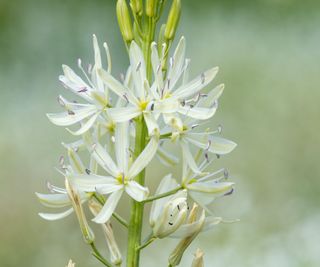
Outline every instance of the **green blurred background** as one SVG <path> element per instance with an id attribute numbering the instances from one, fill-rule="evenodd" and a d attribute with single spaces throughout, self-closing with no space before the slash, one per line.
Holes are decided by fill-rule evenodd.
<path id="1" fill-rule="evenodd" d="M 195 249 L 200 246 L 204 249 L 206 267 L 232 266 L 255 267 L 320 267 L 320 178 L 319 150 L 320 146 L 319 124 L 320 74 L 320 1 L 281 0 L 231 1 L 184 1 L 179 35 L 186 35 L 188 47 L 187 52 L 192 61 L 191 70 L 195 74 L 211 66 L 221 66 L 217 81 L 226 83 L 226 90 L 220 102 L 220 108 L 213 121 L 214 125 L 223 124 L 225 136 L 237 142 L 239 146 L 232 154 L 220 160 L 216 167 L 225 166 L 229 168 L 232 178 L 237 183 L 235 194 L 213 205 L 217 214 L 229 219 L 240 218 L 241 223 L 221 225 L 211 232 L 201 235 L 188 250 L 181 266 L 189 266 Z M 76 61 L 79 56 L 85 62 L 92 62 L 91 35 L 96 32 L 100 42 L 107 41 L 111 50 L 115 76 L 124 71 L 128 62 L 116 22 L 115 11 L 115 1 L 99 0 L 41 0 L 0 0 L 0 123 L 0 183 L 1 187 L 0 216 L 1 241 L 0 246 L 0 266 L 7 267 L 19 266 L 46 267 L 65 266 L 69 258 L 74 259 L 78 266 L 100 266 L 90 255 L 88 248 L 83 242 L 74 215 L 57 222 L 45 222 L 37 216 L 37 212 L 47 210 L 37 202 L 34 191 L 45 192 L 45 180 L 61 183 L 62 179 L 54 170 L 60 155 L 65 152 L 59 142 L 72 140 L 65 130 L 50 124 L 45 115 L 49 111 L 59 111 L 55 96 L 64 92 L 57 79 L 62 62 L 76 68 Z M 154 242 L 143 254 L 144 266 L 166 266 L 166 257 L 169 250 L 174 247 L 176 240 Z M 123 246 L 127 238 L 121 228 L 115 227 L 117 237 Z M 157 167 L 154 163 L 149 172 L 156 181 L 169 170 L 154 174 Z M 120 214 L 127 207 L 125 202 L 121 207 Z M 104 245 L 101 239 L 99 245 Z"/>

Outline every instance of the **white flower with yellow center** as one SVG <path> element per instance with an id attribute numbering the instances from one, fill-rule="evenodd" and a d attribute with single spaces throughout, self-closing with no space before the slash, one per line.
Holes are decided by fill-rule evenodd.
<path id="1" fill-rule="evenodd" d="M 98 69 L 102 68 L 100 49 L 95 35 L 93 35 L 93 42 L 95 63 L 93 67 L 88 70 L 90 76 L 91 73 L 91 79 L 82 67 L 80 58 L 78 61 L 78 66 L 83 73 L 87 81 L 86 82 L 74 72 L 71 68 L 66 65 L 62 66 L 64 74 L 59 77 L 59 79 L 65 87 L 78 96 L 87 101 L 84 105 L 83 103 L 70 102 L 59 95 L 58 102 L 66 111 L 61 113 L 52 113 L 46 114 L 51 122 L 59 126 L 70 126 L 81 122 L 81 127 L 76 131 L 72 131 L 68 129 L 73 135 L 81 135 L 91 128 L 100 116 L 103 115 L 105 119 L 109 120 L 105 111 L 110 105 L 108 97 L 108 88 L 103 83 L 98 74 Z M 111 61 L 108 48 L 106 43 L 104 43 L 108 61 L 108 71 L 111 71 Z"/>
<path id="2" fill-rule="evenodd" d="M 137 201 L 141 201 L 147 198 L 149 191 L 147 188 L 142 186 L 133 179 L 147 166 L 154 156 L 157 150 L 158 145 L 158 141 L 156 137 L 152 137 L 146 147 L 131 165 L 129 167 L 129 145 L 128 122 L 118 123 L 115 132 L 115 146 L 116 164 L 107 151 L 98 143 L 93 144 L 91 147 L 91 154 L 97 162 L 110 176 L 105 176 L 93 174 L 89 174 L 71 175 L 71 179 L 78 189 L 85 192 L 97 192 L 101 194 L 110 194 L 105 204 L 98 215 L 92 220 L 98 223 L 103 223 L 109 220 L 117 205 L 124 191 L 134 199 Z"/>

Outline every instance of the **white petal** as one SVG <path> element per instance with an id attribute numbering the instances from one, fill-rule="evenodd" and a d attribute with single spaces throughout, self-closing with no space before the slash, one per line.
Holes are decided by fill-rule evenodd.
<path id="1" fill-rule="evenodd" d="M 141 172 L 150 162 L 153 158 L 157 150 L 158 146 L 158 139 L 155 137 L 151 137 L 150 141 L 149 142 L 145 148 L 134 162 L 130 168 L 127 176 L 128 176 L 129 179 L 133 178 Z"/>
<path id="2" fill-rule="evenodd" d="M 118 166 L 121 170 L 123 173 L 127 173 L 128 164 L 129 152 L 129 139 L 128 122 L 123 122 L 125 123 L 119 123 L 116 125 L 115 134 L 115 152 Z"/>
<path id="3" fill-rule="evenodd" d="M 206 120 L 212 117 L 215 113 L 217 109 L 217 105 L 215 105 L 211 108 L 195 107 L 184 106 L 179 107 L 179 108 L 178 112 L 186 116 L 196 119 L 202 120 Z"/>
<path id="4" fill-rule="evenodd" d="M 96 190 L 99 194 L 103 194 L 106 195 L 122 189 L 124 187 L 123 184 L 119 184 L 119 182 L 117 181 L 112 182 L 114 183 L 98 185 L 96 186 Z"/>
<path id="5" fill-rule="evenodd" d="M 83 175 L 79 174 L 81 175 L 69 175 L 72 180 L 72 182 L 79 190 L 89 192 L 95 192 L 97 187 L 100 185 L 107 185 L 111 184 L 111 185 L 116 183 L 116 179 L 113 178 L 115 177 L 109 176 L 103 176 L 92 174 L 88 175 L 84 174 Z"/>
<path id="6" fill-rule="evenodd" d="M 95 143 L 91 149 L 92 155 L 101 167 L 107 171 L 110 174 L 115 177 L 120 173 L 120 171 L 110 156 L 104 148 L 98 143 L 96 145 Z"/>
<path id="7" fill-rule="evenodd" d="M 142 186 L 138 183 L 134 181 L 129 181 L 127 185 L 125 187 L 125 191 L 134 199 L 139 202 L 146 199 L 148 197 L 149 193 L 149 192 L 148 188 Z"/>
<path id="8" fill-rule="evenodd" d="M 178 99 L 183 99 L 191 96 L 196 94 L 197 93 L 213 80 L 216 75 L 218 71 L 218 67 L 215 67 L 203 73 L 191 81 L 184 85 L 180 87 L 174 92 L 174 96 Z"/>
<path id="9" fill-rule="evenodd" d="M 99 223 L 104 223 L 108 221 L 112 215 L 121 197 L 122 196 L 123 190 L 120 190 L 113 192 L 108 198 L 103 207 L 99 213 L 93 220 L 94 222 Z"/>
<path id="10" fill-rule="evenodd" d="M 77 131 L 73 131 L 67 128 L 67 129 L 71 134 L 76 135 L 81 135 L 88 131 L 93 125 L 95 122 L 97 118 L 100 114 L 100 112 L 93 115 L 93 116 L 84 123 L 82 123 L 81 127 Z"/>
<path id="11" fill-rule="evenodd" d="M 170 80 L 171 88 L 173 88 L 176 83 L 179 79 L 182 73 L 182 69 L 184 64 L 185 58 L 185 50 L 186 44 L 184 36 L 183 38 L 182 36 L 174 52 L 172 65 L 173 66 L 169 65 L 168 78 Z"/>
<path id="12" fill-rule="evenodd" d="M 99 75 L 102 80 L 107 86 L 107 87 L 120 97 L 128 99 L 129 102 L 133 104 L 138 104 L 138 101 L 131 91 L 123 85 L 106 71 L 102 69 L 99 69 L 98 72 Z"/>
<path id="13" fill-rule="evenodd" d="M 221 222 L 222 222 L 222 218 L 220 217 L 208 216 L 210 217 L 206 217 L 203 229 L 202 230 L 202 231 L 206 231 L 211 229 L 215 226 Z"/>
<path id="14" fill-rule="evenodd" d="M 203 139 L 203 135 L 202 137 L 196 134 L 188 134 L 187 136 L 187 140 L 191 143 L 203 149 L 208 149 L 209 152 L 216 154 L 221 155 L 229 153 L 237 146 L 235 142 L 220 137 L 214 136 L 210 136 L 208 140 Z"/>
<path id="15" fill-rule="evenodd" d="M 201 192 L 214 194 L 218 194 L 225 193 L 231 190 L 234 184 L 235 183 L 229 182 L 221 182 L 210 181 L 206 182 L 197 182 L 187 185 L 187 188 L 190 190 Z"/>
<path id="16" fill-rule="evenodd" d="M 97 35 L 93 35 L 93 41 L 94 53 L 95 63 L 92 70 L 92 81 L 96 87 L 100 92 L 104 92 L 104 86 L 102 81 L 100 77 L 97 72 L 98 69 L 102 68 L 101 57 L 100 50 L 96 36 Z"/>
<path id="17" fill-rule="evenodd" d="M 49 207 L 58 208 L 67 206 L 72 204 L 71 203 L 70 200 L 67 194 L 49 194 L 35 193 L 38 198 L 43 205 Z"/>
<path id="18" fill-rule="evenodd" d="M 148 130 L 149 137 L 150 136 L 160 133 L 159 132 L 159 127 L 152 113 L 146 111 L 143 113 L 144 117 Z"/>
<path id="19" fill-rule="evenodd" d="M 157 86 L 157 87 L 160 91 L 163 87 L 164 86 L 163 81 L 162 69 L 161 64 L 158 53 L 157 45 L 154 41 L 151 46 L 151 59 L 153 71 Z"/>
<path id="20" fill-rule="evenodd" d="M 77 84 L 69 80 L 66 76 L 62 75 L 60 75 L 59 78 L 59 80 L 66 88 L 71 90 L 72 92 L 81 97 L 89 102 L 92 102 L 92 99 L 90 95 L 90 91 L 92 91 L 92 87 L 91 89 L 88 85 L 85 85 Z M 83 90 L 86 89 L 87 91 Z"/>
<path id="21" fill-rule="evenodd" d="M 179 131 L 183 131 L 183 123 L 181 119 L 176 115 L 174 115 L 174 113 L 167 114 L 165 113 L 164 112 L 163 117 L 165 123 L 173 128 L 178 130 Z"/>
<path id="22" fill-rule="evenodd" d="M 166 113 L 171 113 L 176 112 L 179 108 L 180 104 L 178 100 L 171 98 L 167 98 L 167 99 L 156 101 L 154 105 L 154 110 L 155 112 Z"/>
<path id="23" fill-rule="evenodd" d="M 51 113 L 47 114 L 47 116 L 52 123 L 59 126 L 68 126 L 76 123 L 96 113 L 96 107 L 92 105 L 90 105 L 90 106 L 79 109 L 72 111 L 72 113 L 65 112 L 59 113 Z"/>
<path id="24" fill-rule="evenodd" d="M 224 84 L 220 84 L 210 91 L 207 97 L 204 97 L 200 99 L 196 106 L 200 107 L 201 106 L 207 107 L 212 105 L 215 101 L 219 99 L 219 98 L 222 94 L 224 90 Z"/>
<path id="25" fill-rule="evenodd" d="M 146 68 L 143 54 L 141 50 L 137 44 L 133 41 L 132 40 L 129 51 L 130 60 L 130 64 L 132 68 L 132 72 L 134 84 L 135 84 L 135 91 L 140 100 L 144 100 L 145 99 L 145 95 L 143 83 L 145 82 L 146 78 Z"/>
<path id="26" fill-rule="evenodd" d="M 161 212 L 165 204 L 171 196 L 167 196 L 169 197 L 162 198 L 152 202 L 152 204 L 150 212 L 150 217 L 149 222 L 150 220 L 150 225 L 153 227 Z M 172 178 L 172 174 L 167 174 L 169 175 L 164 176 L 159 185 L 154 195 L 158 195 L 169 191 L 177 187 L 178 185 L 175 179 Z"/>
<path id="27" fill-rule="evenodd" d="M 52 221 L 54 220 L 58 220 L 66 217 L 72 213 L 74 211 L 73 208 L 71 208 L 63 212 L 59 213 L 39 213 L 39 216 L 46 220 Z"/>
<path id="28" fill-rule="evenodd" d="M 196 163 L 190 151 L 188 144 L 185 142 L 183 141 L 179 144 L 181 144 L 182 150 L 183 158 L 186 162 L 190 168 L 193 172 L 198 174 L 201 173 L 201 172 Z"/>
<path id="29" fill-rule="evenodd" d="M 110 108 L 107 110 L 108 114 L 114 122 L 126 122 L 140 115 L 142 112 L 139 108 L 132 106 L 128 107 L 112 108 Z"/>

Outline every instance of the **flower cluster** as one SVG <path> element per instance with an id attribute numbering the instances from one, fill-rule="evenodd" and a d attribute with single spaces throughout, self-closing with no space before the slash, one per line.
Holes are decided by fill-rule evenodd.
<path id="1" fill-rule="evenodd" d="M 140 46 L 133 40 L 128 47 L 130 64 L 125 75 L 120 80 L 111 75 L 111 60 L 107 43 L 103 44 L 108 64 L 106 68 L 102 65 L 101 52 L 95 34 L 93 38 L 94 64 L 85 71 L 79 58 L 78 65 L 83 77 L 76 74 L 70 67 L 63 65 L 63 74 L 58 78 L 64 86 L 78 97 L 77 101 L 70 101 L 59 95 L 58 100 L 65 112 L 47 114 L 50 121 L 59 126 L 75 126 L 77 129 L 66 129 L 78 139 L 73 143 L 63 144 L 67 151 L 68 161 L 61 158 L 59 171 L 65 179 L 65 189 L 48 184 L 51 194 L 36 193 L 41 202 L 48 207 L 61 208 L 70 206 L 67 210 L 60 213 L 40 213 L 40 216 L 48 220 L 55 220 L 63 218 L 75 211 L 85 240 L 92 245 L 94 240 L 94 235 L 86 218 L 82 205 L 87 202 L 94 216 L 93 221 L 103 225 L 113 265 L 121 265 L 121 255 L 118 248 L 109 221 L 113 215 L 126 227 L 128 223 L 116 213 L 117 206 L 124 192 L 137 203 L 152 203 L 149 222 L 152 230 L 147 244 L 158 238 L 170 237 L 182 239 L 169 259 L 173 267 L 178 264 L 185 248 L 199 232 L 207 230 L 223 220 L 213 216 L 208 205 L 215 199 L 232 193 L 234 184 L 228 181 L 228 172 L 224 169 L 212 172 L 208 168 L 219 157 L 229 153 L 236 147 L 235 143 L 220 136 L 221 127 L 211 130 L 208 123 L 218 109 L 218 101 L 224 89 L 223 83 L 212 88 L 210 87 L 218 71 L 218 67 L 210 68 L 191 80 L 188 73 L 190 60 L 185 57 L 186 49 L 185 37 L 181 38 L 172 56 L 168 60 L 168 69 L 162 68 L 166 63 L 165 49 L 160 49 L 162 44 L 152 43 L 150 47 L 152 80 L 148 75 L 148 65 Z M 182 170 L 181 179 L 175 180 L 170 173 L 162 179 L 155 194 L 151 197 L 149 187 L 137 179 L 154 158 L 168 166 L 174 165 L 180 157 L 182 161 Z M 171 145 L 181 152 L 173 154 L 167 149 Z M 96 253 L 96 257 L 101 260 L 101 255 Z M 146 145 L 140 146 L 141 142 Z"/>

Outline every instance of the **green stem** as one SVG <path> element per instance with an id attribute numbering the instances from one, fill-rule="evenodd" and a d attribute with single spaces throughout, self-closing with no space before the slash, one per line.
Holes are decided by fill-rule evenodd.
<path id="1" fill-rule="evenodd" d="M 128 242 L 127 263 L 127 267 L 139 267 L 140 251 L 136 248 L 140 247 L 141 241 L 141 236 L 143 219 L 144 203 L 138 202 L 132 199 L 131 213 L 129 226 L 128 230 L 129 230 L 128 236 L 129 238 Z M 139 117 L 136 122 L 136 130 L 135 153 L 135 158 L 137 158 L 143 150 L 146 144 L 146 140 L 147 130 L 143 117 Z M 136 177 L 136 181 L 141 185 L 144 185 L 145 175 L 145 169 Z"/>
<path id="2" fill-rule="evenodd" d="M 154 237 L 151 237 L 150 239 L 139 247 L 138 250 L 141 250 L 146 247 L 158 238 Z"/>
<path id="3" fill-rule="evenodd" d="M 184 188 L 181 186 L 180 186 L 176 188 L 164 193 L 153 196 L 146 199 L 141 202 L 145 203 L 150 202 L 155 200 L 169 196 L 177 192 L 182 189 Z"/>
<path id="4" fill-rule="evenodd" d="M 113 265 L 106 260 L 100 253 L 97 249 L 94 243 L 92 243 L 90 244 L 93 251 L 92 250 L 92 255 L 95 257 L 102 263 L 106 266 L 109 267 L 113 267 Z"/>

